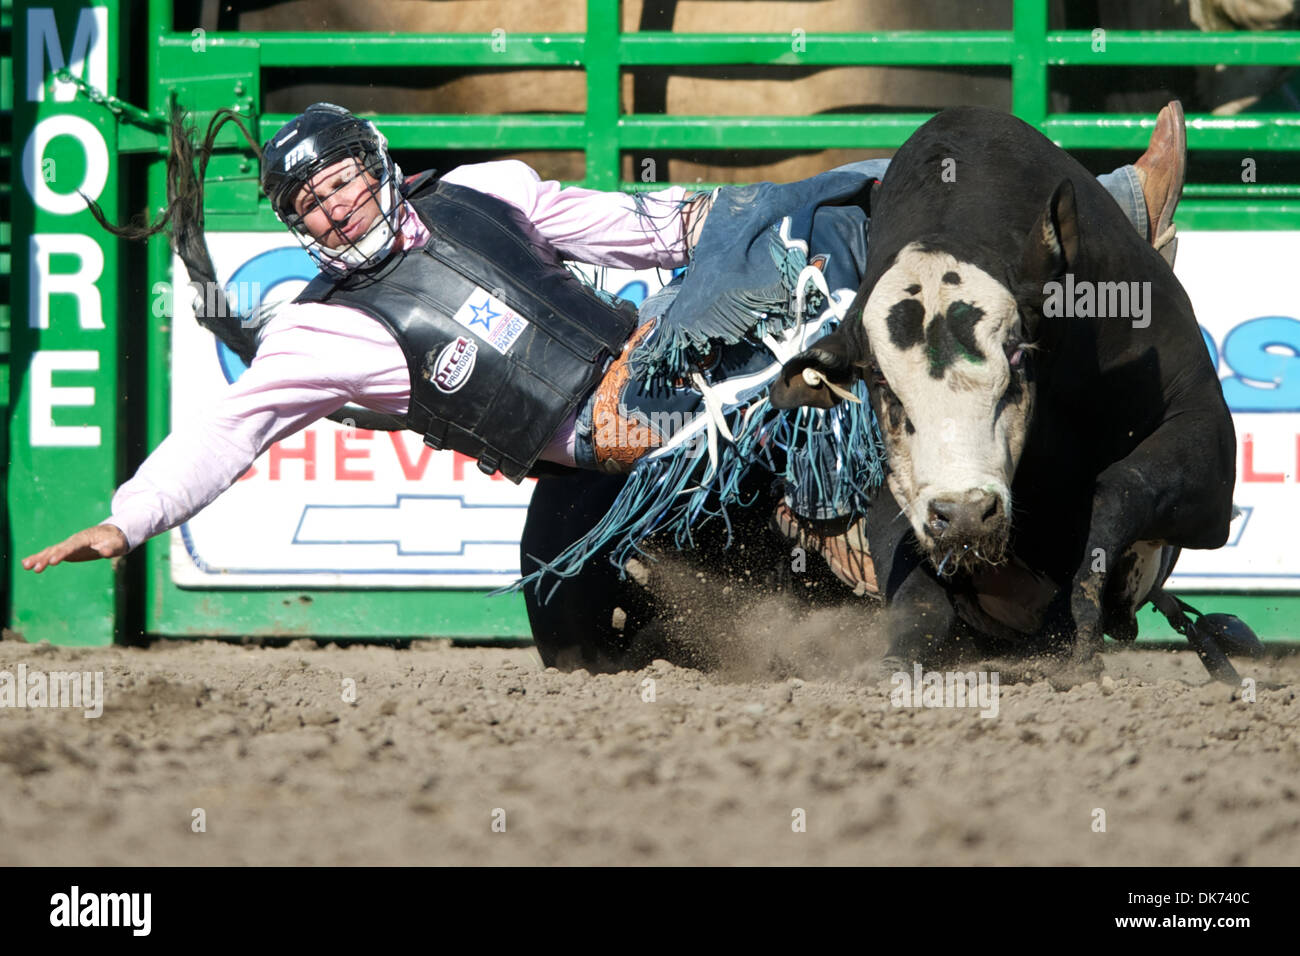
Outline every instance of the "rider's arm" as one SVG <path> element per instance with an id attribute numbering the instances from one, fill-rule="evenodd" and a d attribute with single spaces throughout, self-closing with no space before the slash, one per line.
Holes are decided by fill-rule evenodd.
<path id="1" fill-rule="evenodd" d="M 456 167 L 442 179 L 492 195 L 520 209 L 548 241 L 566 258 L 598 265 L 634 269 L 660 267 L 669 269 L 686 264 L 688 257 L 683 235 L 682 207 L 689 194 L 679 186 L 640 194 L 638 198 L 626 193 L 598 191 L 579 187 L 562 187 L 557 181 L 543 181 L 529 166 L 515 159 Z"/>
<path id="2" fill-rule="evenodd" d="M 112 498 L 112 514 L 105 522 L 122 530 L 130 548 L 191 518 L 234 483 L 270 445 L 354 400 L 387 413 L 404 414 L 409 396 L 409 375 L 399 346 L 380 324 L 350 309 L 321 305 L 285 305 L 268 326 L 253 363 L 198 420 L 169 435 Z"/>

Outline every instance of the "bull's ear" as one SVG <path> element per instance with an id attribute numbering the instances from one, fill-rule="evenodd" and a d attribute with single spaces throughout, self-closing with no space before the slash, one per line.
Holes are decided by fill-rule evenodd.
<path id="1" fill-rule="evenodd" d="M 1068 179 L 1062 181 L 1056 188 L 1031 229 L 1024 247 L 1019 276 L 1021 282 L 1027 286 L 1041 285 L 1070 271 L 1077 260 L 1079 251 L 1079 237 L 1074 188 Z"/>
<path id="2" fill-rule="evenodd" d="M 846 397 L 853 401 L 859 401 L 850 391 L 857 371 L 848 343 L 838 331 L 821 340 L 813 347 L 796 356 L 785 364 L 770 389 L 770 403 L 777 408 L 792 408 L 803 406 L 830 408 Z"/>

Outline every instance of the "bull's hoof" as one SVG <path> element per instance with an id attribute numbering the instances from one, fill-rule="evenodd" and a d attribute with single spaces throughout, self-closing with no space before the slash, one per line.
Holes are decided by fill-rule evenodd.
<path id="1" fill-rule="evenodd" d="M 1264 646 L 1253 630 L 1242 620 L 1232 615 L 1220 613 L 1205 614 L 1196 622 L 1195 627 L 1209 636 L 1224 654 L 1232 656 L 1242 656 L 1256 658 L 1263 656 L 1265 652 Z"/>

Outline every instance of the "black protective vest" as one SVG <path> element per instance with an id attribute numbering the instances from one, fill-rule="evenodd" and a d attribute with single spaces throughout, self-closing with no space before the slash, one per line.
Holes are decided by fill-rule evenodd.
<path id="1" fill-rule="evenodd" d="M 436 449 L 450 448 L 477 459 L 479 468 L 489 474 L 498 470 L 515 483 L 526 477 L 552 436 L 596 385 L 635 327 L 635 309 L 607 304 L 566 269 L 556 251 L 515 207 L 473 189 L 430 179 L 416 180 L 406 197 L 431 234 L 424 248 L 400 252 L 377 268 L 335 279 L 321 274 L 294 301 L 346 305 L 376 318 L 388 328 L 406 355 L 411 378 L 411 400 L 405 424 Z"/>

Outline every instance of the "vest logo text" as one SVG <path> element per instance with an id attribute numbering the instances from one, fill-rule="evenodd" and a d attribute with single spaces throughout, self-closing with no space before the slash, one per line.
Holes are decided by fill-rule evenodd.
<path id="1" fill-rule="evenodd" d="M 459 337 L 443 349 L 434 365 L 432 378 L 436 388 L 445 393 L 453 393 L 463 386 L 470 377 L 475 365 L 478 347 L 473 340 L 463 337 Z"/>

